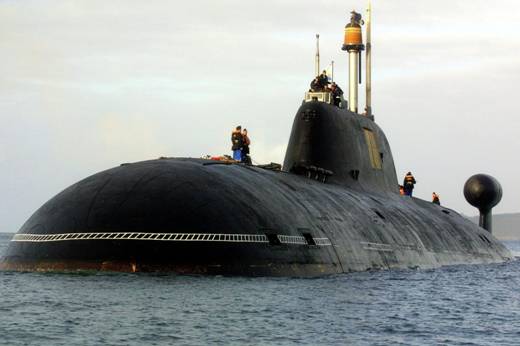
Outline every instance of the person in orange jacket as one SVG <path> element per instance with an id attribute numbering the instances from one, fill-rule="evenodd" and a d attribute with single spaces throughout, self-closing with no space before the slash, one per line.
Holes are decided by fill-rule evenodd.
<path id="1" fill-rule="evenodd" d="M 433 192 L 432 195 L 432 203 L 439 205 L 440 205 L 440 200 L 439 195 L 436 194 L 436 192 Z"/>

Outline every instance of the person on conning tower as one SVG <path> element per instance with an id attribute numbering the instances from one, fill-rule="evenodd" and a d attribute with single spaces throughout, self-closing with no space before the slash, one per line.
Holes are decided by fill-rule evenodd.
<path id="1" fill-rule="evenodd" d="M 341 88 L 334 82 L 331 83 L 330 89 L 332 93 L 333 98 L 333 102 L 335 106 L 339 106 L 341 102 L 341 98 L 343 94 L 343 92 Z"/>
<path id="2" fill-rule="evenodd" d="M 323 70 L 322 74 L 321 74 L 318 76 L 320 85 L 321 85 L 323 89 L 327 88 L 330 83 L 327 74 L 326 70 Z"/>
<path id="3" fill-rule="evenodd" d="M 310 86 L 310 91 L 313 92 L 317 92 L 322 91 L 323 87 L 320 82 L 319 76 L 317 76 L 311 81 Z"/>

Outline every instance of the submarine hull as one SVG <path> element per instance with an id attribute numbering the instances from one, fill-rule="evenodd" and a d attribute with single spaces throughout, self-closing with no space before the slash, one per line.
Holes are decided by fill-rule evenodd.
<path id="1" fill-rule="evenodd" d="M 43 205 L 22 227 L 12 240 L 0 268 L 6 270 L 52 271 L 59 270 L 157 271 L 190 274 L 208 274 L 262 276 L 314 276 L 377 269 L 406 268 L 428 268 L 456 264 L 501 262 L 511 258 L 509 251 L 491 235 L 452 210 L 413 198 L 403 197 L 396 194 L 361 191 L 285 172 L 277 172 L 240 164 L 229 164 L 197 159 L 162 159 L 123 165 L 94 175 L 68 188 Z"/>

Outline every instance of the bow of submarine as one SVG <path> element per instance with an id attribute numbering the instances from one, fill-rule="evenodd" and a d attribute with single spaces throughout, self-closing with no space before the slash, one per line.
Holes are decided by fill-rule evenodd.
<path id="1" fill-rule="evenodd" d="M 307 230 L 305 219 L 310 216 L 301 213 L 294 190 L 286 180 L 288 175 L 236 164 L 231 165 L 197 159 L 164 159 L 127 164 L 96 174 L 68 188 L 43 205 L 22 227 L 11 243 L 2 265 L 4 269 L 51 270 L 84 269 L 130 271 L 169 271 L 183 273 L 237 274 L 252 275 L 315 275 L 342 272 L 337 257 L 329 244 L 316 232 Z M 295 217 L 300 219 L 301 229 L 294 223 Z"/>

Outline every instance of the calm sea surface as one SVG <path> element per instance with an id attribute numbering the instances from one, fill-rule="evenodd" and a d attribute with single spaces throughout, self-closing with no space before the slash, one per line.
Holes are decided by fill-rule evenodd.
<path id="1" fill-rule="evenodd" d="M 411 270 L 348 274 L 316 279 L 196 277 L 135 274 L 45 274 L 0 272 L 0 345 L 205 345 L 209 344 L 316 345 L 520 345 L 520 260 L 498 265 L 457 266 L 434 270 L 415 271 Z M 0 255 L 6 249 L 11 235 L 0 233 Z M 520 242 L 506 242 L 507 246 L 520 254 Z"/>

